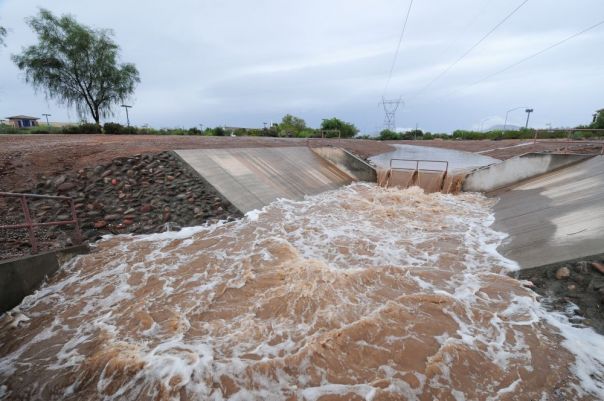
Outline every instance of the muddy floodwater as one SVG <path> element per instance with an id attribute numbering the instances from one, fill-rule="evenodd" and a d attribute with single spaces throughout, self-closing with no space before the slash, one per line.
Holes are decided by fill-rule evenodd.
<path id="1" fill-rule="evenodd" d="M 24 300 L 19 310 L 0 319 L 0 399 L 13 400 L 524 400 L 604 400 L 604 339 L 589 329 L 570 326 L 564 316 L 545 312 L 529 289 L 505 274 L 517 267 L 495 251 L 505 236 L 490 229 L 492 200 L 476 194 L 425 194 L 419 189 L 384 189 L 370 184 L 355 184 L 296 202 L 280 200 L 235 222 L 154 235 L 112 237 L 100 242 L 93 253 L 75 259 L 38 292 Z"/>

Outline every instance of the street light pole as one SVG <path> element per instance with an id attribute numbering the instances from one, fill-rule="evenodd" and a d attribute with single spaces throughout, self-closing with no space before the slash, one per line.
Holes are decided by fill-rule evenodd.
<path id="1" fill-rule="evenodd" d="M 526 122 L 525 129 L 528 129 L 528 126 L 530 115 L 534 110 L 532 108 L 528 108 L 524 111 L 527 113 L 527 118 Z"/>
<path id="2" fill-rule="evenodd" d="M 503 135 L 505 135 L 507 127 L 507 124 L 509 113 L 516 110 L 524 108 L 528 108 L 528 106 L 521 106 L 508 110 L 506 113 L 506 114 L 503 131 Z M 531 111 L 532 113 L 532 108 Z"/>
<path id="3" fill-rule="evenodd" d="M 127 126 L 130 127 L 129 118 L 129 114 L 128 109 L 132 107 L 133 106 L 129 105 L 122 104 L 121 107 L 125 108 L 127 119 Z"/>
<path id="4" fill-rule="evenodd" d="M 50 114 L 44 113 L 41 115 L 45 116 L 48 128 L 50 128 L 49 120 L 48 117 L 52 115 Z"/>

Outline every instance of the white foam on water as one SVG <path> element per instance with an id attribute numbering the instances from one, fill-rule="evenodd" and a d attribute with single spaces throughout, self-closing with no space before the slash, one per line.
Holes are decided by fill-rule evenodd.
<path id="1" fill-rule="evenodd" d="M 356 184 L 299 201 L 280 200 L 237 221 L 142 236 L 109 236 L 95 246 L 95 252 L 71 260 L 58 276 L 22 302 L 19 311 L 29 318 L 13 330 L 0 320 L 0 384 L 0 395 L 8 399 L 22 397 L 58 399 L 140 399 L 179 400 L 184 393 L 189 399 L 228 400 L 318 400 L 326 396 L 355 397 L 376 401 L 390 397 L 406 399 L 506 400 L 518 395 L 546 400 L 554 393 L 569 399 L 604 399 L 604 340 L 591 329 L 573 327 L 563 315 L 545 311 L 532 292 L 504 274 L 519 267 L 495 251 L 506 235 L 491 230 L 493 201 L 477 194 L 425 195 L 420 189 L 385 189 L 367 184 Z"/>

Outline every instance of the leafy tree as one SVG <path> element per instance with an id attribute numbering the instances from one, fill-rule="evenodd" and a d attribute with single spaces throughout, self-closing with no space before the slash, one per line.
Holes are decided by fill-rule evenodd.
<path id="1" fill-rule="evenodd" d="M 112 32 L 105 29 L 95 29 L 79 24 L 72 16 L 66 15 L 55 17 L 49 10 L 41 9 L 38 15 L 27 20 L 29 25 L 38 37 L 38 44 L 23 49 L 22 53 L 11 57 L 20 70 L 25 71 L 26 81 L 30 83 L 37 89 L 42 89 L 48 97 L 68 106 L 74 106 L 82 118 L 89 112 L 97 125 L 102 118 L 112 115 L 112 107 L 122 102 L 134 92 L 135 84 L 140 82 L 138 71 L 134 65 L 129 63 L 119 64 L 118 59 L 119 47 L 112 39 Z"/>
<path id="2" fill-rule="evenodd" d="M 599 129 L 604 129 L 604 112 L 602 112 L 597 114 L 595 121 L 591 124 L 590 128 Z"/>
<path id="3" fill-rule="evenodd" d="M 355 136 L 359 131 L 352 123 L 348 123 L 338 119 L 334 117 L 330 119 L 322 119 L 321 129 L 326 130 L 332 130 L 336 129 L 339 130 L 342 138 L 350 138 Z"/>
<path id="4" fill-rule="evenodd" d="M 278 129 L 281 135 L 288 136 L 297 136 L 302 131 L 306 129 L 306 124 L 304 120 L 300 118 L 294 116 L 290 114 L 288 114 L 283 117 L 281 122 L 278 126 Z"/>
<path id="5" fill-rule="evenodd" d="M 412 130 L 407 133 L 410 134 L 411 139 L 415 139 L 417 138 L 421 140 L 424 134 L 422 130 L 420 129 L 416 129 L 418 130 Z"/>
<path id="6" fill-rule="evenodd" d="M 400 140 L 402 136 L 398 133 L 394 131 L 387 129 L 385 129 L 380 132 L 379 137 L 380 140 Z"/>

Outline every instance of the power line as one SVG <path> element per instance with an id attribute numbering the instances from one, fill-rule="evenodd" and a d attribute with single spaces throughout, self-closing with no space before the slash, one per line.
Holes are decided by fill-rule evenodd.
<path id="1" fill-rule="evenodd" d="M 464 89 L 474 86 L 487 80 L 495 76 L 505 72 L 517 66 L 542 54 L 573 39 L 579 36 L 600 26 L 604 25 L 604 20 L 603 20 L 585 29 L 555 43 L 541 50 L 526 57 L 503 68 L 476 81 L 466 86 Z M 447 98 L 460 91 L 462 89 L 455 89 L 444 96 L 443 95 L 443 99 Z"/>
<path id="2" fill-rule="evenodd" d="M 530 0 L 525 0 L 508 14 L 497 24 L 490 30 L 478 41 L 465 52 L 455 61 L 451 64 L 444 70 L 421 89 L 412 96 L 412 99 L 417 97 L 431 86 L 435 82 L 441 78 L 473 51 L 476 48 L 509 19 L 521 8 Z"/>
<path id="3" fill-rule="evenodd" d="M 566 42 L 583 34 L 600 26 L 604 24 L 604 20 L 603 20 L 587 28 L 564 39 L 551 45 L 546 48 L 524 58 L 510 65 L 487 76 L 469 85 L 469 86 L 473 86 L 509 70 L 513 68 L 550 50 Z"/>
<path id="4" fill-rule="evenodd" d="M 413 0 L 411 0 L 409 4 L 401 33 L 396 49 L 394 56 L 389 73 L 384 89 L 383 93 L 385 93 L 390 83 L 393 73 L 397 61 L 400 48 L 403 40 L 410 14 L 413 3 Z"/>

